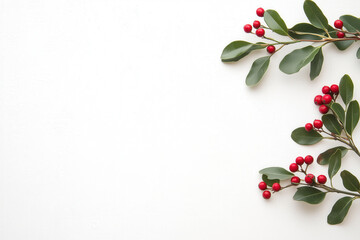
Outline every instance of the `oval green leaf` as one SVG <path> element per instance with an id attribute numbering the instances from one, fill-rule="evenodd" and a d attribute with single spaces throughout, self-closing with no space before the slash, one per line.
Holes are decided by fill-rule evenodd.
<path id="1" fill-rule="evenodd" d="M 271 10 L 266 10 L 264 14 L 264 19 L 269 28 L 273 31 L 281 35 L 287 36 L 288 35 L 288 31 L 287 27 L 285 23 L 278 13 L 274 10 L 269 9 Z"/>
<path id="2" fill-rule="evenodd" d="M 261 43 L 257 43 L 255 44 L 244 41 L 236 41 L 232 42 L 224 48 L 224 49 L 221 56 L 221 60 L 224 62 L 232 62 L 237 61 L 246 56 L 252 51 L 255 50 L 265 48 L 266 46 Z"/>
<path id="3" fill-rule="evenodd" d="M 342 179 L 344 187 L 349 190 L 352 191 L 360 191 L 360 184 L 358 179 L 352 174 L 349 171 L 345 170 L 343 171 L 342 171 L 340 175 Z"/>
<path id="4" fill-rule="evenodd" d="M 342 131 L 342 127 L 334 115 L 330 114 L 325 114 L 327 115 L 323 115 L 322 118 L 323 123 L 328 130 L 333 133 L 340 135 Z"/>
<path id="5" fill-rule="evenodd" d="M 321 71 L 324 58 L 323 56 L 322 49 L 321 47 L 318 52 L 315 56 L 313 60 L 311 61 L 310 70 L 310 76 L 311 80 L 314 80 L 319 75 Z"/>
<path id="6" fill-rule="evenodd" d="M 342 40 L 340 41 L 335 41 L 333 42 L 338 49 L 340 50 L 344 50 L 346 49 L 354 43 L 354 40 Z M 337 35 L 337 30 L 336 30 L 329 25 L 328 28 L 329 33 L 332 38 L 338 38 Z"/>
<path id="7" fill-rule="evenodd" d="M 340 17 L 340 20 L 342 20 L 345 28 L 350 32 L 360 32 L 360 19 L 350 15 L 344 15 Z"/>
<path id="8" fill-rule="evenodd" d="M 345 119 L 345 111 L 342 106 L 338 103 L 334 103 L 336 102 L 332 103 L 330 107 L 340 121 L 340 122 L 344 123 Z"/>
<path id="9" fill-rule="evenodd" d="M 360 112 L 359 103 L 355 100 L 353 101 L 351 101 L 346 112 L 345 127 L 346 132 L 351 135 L 357 124 L 359 120 L 360 116 Z"/>
<path id="10" fill-rule="evenodd" d="M 318 6 L 313 1 L 309 0 L 305 0 L 303 7 L 306 15 L 309 20 L 314 26 L 322 29 L 326 29 L 328 25 L 328 21 Z"/>
<path id="11" fill-rule="evenodd" d="M 270 60 L 270 56 L 265 56 L 254 61 L 248 74 L 246 78 L 246 84 L 249 86 L 253 86 L 257 84 L 261 79 L 265 73 L 269 65 Z"/>
<path id="12" fill-rule="evenodd" d="M 323 35 L 325 39 L 325 31 L 314 26 L 308 23 L 301 23 L 297 24 L 287 31 L 292 38 L 297 39 L 319 40 L 321 40 L 323 37 L 317 36 L 312 34 Z"/>
<path id="13" fill-rule="evenodd" d="M 348 150 L 348 149 L 342 146 L 338 146 L 327 150 L 320 154 L 317 159 L 318 164 L 322 165 L 326 165 L 328 164 L 331 157 L 337 150 L 340 150 L 341 152 L 341 157 L 343 158 L 346 154 Z"/>
<path id="14" fill-rule="evenodd" d="M 268 179 L 272 180 L 276 179 L 283 180 L 289 179 L 294 176 L 294 174 L 290 172 L 283 168 L 279 167 L 268 167 L 270 168 L 265 168 L 259 171 L 260 174 L 262 174 L 266 175 Z"/>
<path id="15" fill-rule="evenodd" d="M 297 49 L 286 55 L 281 61 L 279 66 L 280 70 L 287 74 L 292 74 L 297 72 L 303 67 L 312 61 L 320 49 L 322 47 L 318 47 L 309 46 L 299 49 Z"/>
<path id="16" fill-rule="evenodd" d="M 299 187 L 293 197 L 294 200 L 298 201 L 302 201 L 306 202 L 310 204 L 318 204 L 323 201 L 326 195 L 326 193 L 321 191 L 317 189 L 312 187 L 305 186 L 303 187 Z"/>
<path id="17" fill-rule="evenodd" d="M 270 186 L 271 187 L 274 183 L 278 183 L 281 181 L 278 179 L 269 179 L 264 173 L 262 176 L 262 180 L 268 185 L 266 186 Z"/>
<path id="18" fill-rule="evenodd" d="M 340 95 L 343 101 L 346 105 L 352 100 L 353 96 L 353 91 L 354 87 L 353 82 L 349 75 L 345 74 L 341 79 L 340 81 L 339 88 Z"/>
<path id="19" fill-rule="evenodd" d="M 352 201 L 356 198 L 348 197 L 344 197 L 340 199 L 334 204 L 334 205 L 330 213 L 327 218 L 327 222 L 332 225 L 342 223 L 347 214 L 352 204 Z"/>
<path id="20" fill-rule="evenodd" d="M 329 161 L 328 174 L 331 181 L 334 175 L 335 176 L 336 174 L 339 170 L 341 166 L 341 159 L 342 153 L 341 155 L 341 150 L 336 150 L 336 152 L 330 157 Z"/>
<path id="21" fill-rule="evenodd" d="M 360 58 L 360 47 L 357 51 L 356 56 L 359 60 Z"/>
<path id="22" fill-rule="evenodd" d="M 306 131 L 304 127 L 301 127 L 296 129 L 292 132 L 291 137 L 295 142 L 301 145 L 311 145 L 317 143 L 323 139 L 322 135 L 315 131 L 316 130 Z"/>

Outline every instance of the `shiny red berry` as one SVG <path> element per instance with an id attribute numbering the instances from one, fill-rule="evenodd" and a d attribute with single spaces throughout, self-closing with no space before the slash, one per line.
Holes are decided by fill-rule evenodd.
<path id="1" fill-rule="evenodd" d="M 336 20 L 334 23 L 334 27 L 340 29 L 342 29 L 343 25 L 343 22 L 340 20 Z"/>
<path id="2" fill-rule="evenodd" d="M 272 196 L 271 195 L 270 191 L 266 190 L 265 190 L 262 195 L 263 195 L 264 200 L 265 199 L 268 199 Z"/>
<path id="3" fill-rule="evenodd" d="M 322 105 L 323 104 L 322 101 L 322 96 L 321 95 L 317 95 L 316 97 L 315 95 L 314 102 L 316 105 Z"/>
<path id="4" fill-rule="evenodd" d="M 344 38 L 345 37 L 345 33 L 340 31 L 339 31 L 336 33 L 338 38 Z"/>
<path id="5" fill-rule="evenodd" d="M 331 88 L 331 92 L 335 93 L 333 94 L 338 94 L 339 92 L 339 86 L 335 84 L 333 84 L 332 86 L 331 84 L 330 90 Z"/>
<path id="6" fill-rule="evenodd" d="M 278 183 L 274 183 L 272 186 L 272 190 L 275 191 L 275 192 L 280 190 L 281 188 L 280 184 Z"/>
<path id="7" fill-rule="evenodd" d="M 313 123 L 314 127 L 318 129 L 322 128 L 323 124 L 323 122 L 321 120 L 317 119 L 315 119 Z"/>
<path id="8" fill-rule="evenodd" d="M 296 176 L 295 176 L 291 178 L 291 183 L 294 184 L 299 184 L 300 182 L 300 178 Z"/>
<path id="9" fill-rule="evenodd" d="M 244 31 L 247 33 L 250 33 L 252 30 L 252 26 L 250 24 L 246 24 L 244 27 Z"/>
<path id="10" fill-rule="evenodd" d="M 319 108 L 320 113 L 325 114 L 329 111 L 329 108 L 325 105 L 321 105 Z"/>
<path id="11" fill-rule="evenodd" d="M 322 102 L 325 104 L 329 104 L 332 100 L 332 96 L 329 94 L 325 94 L 322 98 Z"/>
<path id="12" fill-rule="evenodd" d="M 267 52 L 270 53 L 274 53 L 275 51 L 275 46 L 271 45 L 270 44 L 267 48 Z"/>
<path id="13" fill-rule="evenodd" d="M 295 161 L 297 163 L 295 164 L 302 165 L 304 162 L 304 158 L 300 156 L 298 157 L 297 157 Z"/>
<path id="14" fill-rule="evenodd" d="M 257 29 L 261 26 L 261 25 L 260 21 L 256 20 L 253 22 L 253 27 Z"/>
<path id="15" fill-rule="evenodd" d="M 259 37 L 263 37 L 265 34 L 265 30 L 262 28 L 260 28 L 256 30 L 255 34 Z"/>
<path id="16" fill-rule="evenodd" d="M 310 155 L 307 155 L 304 159 L 305 163 L 309 165 L 313 163 L 314 158 Z"/>
<path id="17" fill-rule="evenodd" d="M 315 176 L 312 174 L 307 174 L 305 177 L 305 182 L 308 184 L 312 184 L 314 181 Z"/>
<path id="18" fill-rule="evenodd" d="M 295 172 L 298 171 L 298 165 L 296 163 L 292 163 L 291 165 L 290 163 L 289 169 L 291 172 Z"/>
<path id="19" fill-rule="evenodd" d="M 257 16 L 262 17 L 264 16 L 265 10 L 262 8 L 258 8 L 256 11 Z"/>
<path id="20" fill-rule="evenodd" d="M 330 87 L 328 86 L 323 86 L 322 91 L 323 94 L 329 94 L 331 91 Z"/>
<path id="21" fill-rule="evenodd" d="M 306 125 L 305 123 L 305 130 L 309 132 L 310 131 L 313 129 L 313 125 L 311 123 L 307 123 Z"/>
<path id="22" fill-rule="evenodd" d="M 267 188 L 267 184 L 266 183 L 262 181 L 262 182 L 259 183 L 258 186 L 260 190 L 265 190 Z"/>
<path id="23" fill-rule="evenodd" d="M 327 180 L 327 179 L 325 175 L 319 175 L 317 178 L 318 183 L 323 184 L 325 184 Z"/>

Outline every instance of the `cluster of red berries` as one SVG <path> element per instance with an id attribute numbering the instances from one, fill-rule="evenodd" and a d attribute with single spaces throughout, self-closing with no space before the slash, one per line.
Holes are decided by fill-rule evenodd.
<path id="1" fill-rule="evenodd" d="M 260 190 L 263 190 L 263 198 L 268 199 L 271 197 L 271 192 L 268 190 L 267 185 L 264 181 L 260 182 L 258 186 Z M 274 183 L 271 188 L 274 192 L 280 191 L 281 189 L 281 185 L 278 183 Z"/>
<path id="2" fill-rule="evenodd" d="M 244 31 L 247 33 L 251 33 L 253 26 L 256 30 L 255 33 L 258 37 L 262 37 L 265 35 L 265 31 L 262 27 L 261 29 L 261 22 L 257 20 L 255 20 L 252 25 L 250 24 L 246 24 L 244 27 Z M 262 17 L 264 16 L 265 10 L 262 8 L 258 8 L 256 11 L 257 16 Z M 267 47 L 267 51 L 270 53 L 274 53 L 276 49 L 274 45 L 270 45 L 268 46 Z"/>
<path id="3" fill-rule="evenodd" d="M 331 103 L 334 98 L 339 94 L 339 86 L 335 84 L 334 84 L 329 87 L 330 86 L 323 86 L 322 91 L 322 93 L 325 95 L 316 95 L 314 99 L 314 103 L 319 106 L 319 109 L 320 113 L 325 114 L 329 111 L 329 107 L 327 105 Z M 312 129 L 311 127 L 310 131 Z"/>
<path id="4" fill-rule="evenodd" d="M 334 23 L 334 27 L 341 30 L 343 27 L 343 22 L 340 20 L 336 20 Z M 345 33 L 342 31 L 337 31 L 337 37 L 339 38 L 343 38 L 345 37 Z"/>

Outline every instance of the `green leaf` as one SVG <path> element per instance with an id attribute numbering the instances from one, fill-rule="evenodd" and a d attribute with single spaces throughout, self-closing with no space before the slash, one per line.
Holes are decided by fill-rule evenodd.
<path id="1" fill-rule="evenodd" d="M 359 60 L 360 58 L 360 47 L 357 51 L 356 56 Z"/>
<path id="2" fill-rule="evenodd" d="M 345 28 L 350 32 L 359 32 L 360 30 L 360 19 L 350 15 L 344 15 L 340 17 L 340 20 L 342 20 Z"/>
<path id="3" fill-rule="evenodd" d="M 330 159 L 332 155 L 334 155 L 337 150 L 340 150 L 341 152 L 341 157 L 344 157 L 346 154 L 348 150 L 348 149 L 342 146 L 338 146 L 327 150 L 320 154 L 317 159 L 318 164 L 322 165 L 326 165 L 328 164 Z"/>
<path id="4" fill-rule="evenodd" d="M 323 123 L 328 130 L 333 133 L 340 135 L 342 131 L 342 127 L 334 115 L 330 114 L 325 114 L 327 115 L 323 115 L 322 118 Z"/>
<path id="5" fill-rule="evenodd" d="M 311 62 L 310 71 L 310 76 L 311 80 L 313 80 L 319 75 L 321 71 L 324 58 L 323 56 L 322 49 L 321 47 L 318 52 L 315 56 L 314 58 Z"/>
<path id="6" fill-rule="evenodd" d="M 298 201 L 302 201 L 306 202 L 310 204 L 318 204 L 323 201 L 326 195 L 326 193 L 319 190 L 315 188 L 307 186 L 303 186 L 305 187 L 301 187 L 297 188 L 297 191 L 293 197 L 294 200 Z"/>
<path id="7" fill-rule="evenodd" d="M 360 112 L 359 103 L 355 100 L 353 101 L 351 101 L 346 112 L 345 127 L 346 132 L 351 135 L 359 120 L 360 116 Z"/>
<path id="8" fill-rule="evenodd" d="M 336 152 L 330 157 L 329 161 L 328 174 L 330 179 L 332 179 L 336 174 L 340 168 L 341 166 L 341 159 L 342 153 L 341 155 L 341 150 L 336 150 Z"/>
<path id="9" fill-rule="evenodd" d="M 314 35 L 311 34 L 325 35 L 325 31 L 314 26 L 308 23 L 301 23 L 297 24 L 287 31 L 292 38 L 297 39 L 319 40 L 323 39 L 322 38 L 322 37 Z"/>
<path id="10" fill-rule="evenodd" d="M 337 41 L 333 42 L 335 45 L 339 50 L 344 50 L 348 48 L 353 42 L 354 44 L 354 40 L 347 40 L 343 41 Z M 329 25 L 328 27 L 329 35 L 333 38 L 338 38 L 336 32 L 337 34 L 337 30 L 336 30 Z"/>
<path id="11" fill-rule="evenodd" d="M 343 101 L 346 105 L 352 100 L 353 96 L 353 92 L 354 86 L 352 80 L 349 76 L 350 75 L 345 74 L 341 79 L 340 81 L 339 88 L 340 95 Z"/>
<path id="12" fill-rule="evenodd" d="M 345 119 L 345 111 L 342 106 L 338 103 L 333 102 L 330 107 L 335 114 L 342 123 L 344 123 Z"/>
<path id="13" fill-rule="evenodd" d="M 339 199 L 334 205 L 330 213 L 327 218 L 327 222 L 332 225 L 341 223 L 343 221 L 347 214 L 352 204 L 352 201 L 356 198 L 348 197 L 344 197 L 340 199 Z"/>
<path id="14" fill-rule="evenodd" d="M 224 62 L 230 62 L 237 61 L 249 54 L 251 51 L 264 48 L 267 46 L 265 45 L 259 45 L 264 43 L 257 43 L 255 44 L 244 41 L 235 41 L 233 42 L 232 42 L 224 48 L 224 49 L 221 56 L 221 60 Z"/>
<path id="15" fill-rule="evenodd" d="M 264 19 L 269 28 L 273 31 L 281 35 L 287 36 L 288 35 L 288 31 L 287 27 L 285 23 L 278 13 L 274 10 L 266 10 L 264 14 Z"/>
<path id="16" fill-rule="evenodd" d="M 349 190 L 352 191 L 360 191 L 360 184 L 358 179 L 352 174 L 349 171 L 345 170 L 343 171 L 342 171 L 340 175 L 342 179 L 344 187 Z"/>
<path id="17" fill-rule="evenodd" d="M 328 25 L 328 21 L 318 6 L 313 1 L 309 0 L 305 0 L 303 7 L 306 15 L 309 20 L 314 26 L 322 29 L 326 29 Z"/>
<path id="18" fill-rule="evenodd" d="M 257 84 L 261 79 L 265 73 L 269 65 L 270 60 L 270 56 L 265 56 L 254 61 L 248 74 L 246 78 L 246 84 L 249 86 L 253 86 Z"/>
<path id="19" fill-rule="evenodd" d="M 269 186 L 271 186 L 275 183 L 279 183 L 281 181 L 278 179 L 268 179 L 268 178 L 264 173 L 262 176 L 262 180 Z"/>
<path id="20" fill-rule="evenodd" d="M 291 137 L 295 142 L 301 145 L 311 145 L 317 143 L 323 139 L 322 135 L 315 131 L 316 130 L 306 131 L 304 127 L 301 127 L 296 129 L 292 132 Z"/>
<path id="21" fill-rule="evenodd" d="M 294 176 L 294 174 L 290 172 L 283 168 L 279 167 L 268 167 L 270 168 L 265 168 L 259 171 L 260 174 L 262 174 L 266 175 L 268 179 L 274 180 L 275 179 L 284 180 L 289 179 Z"/>
<path id="22" fill-rule="evenodd" d="M 295 50 L 285 56 L 280 63 L 280 67 L 279 65 L 280 70 L 287 74 L 292 74 L 297 72 L 303 67 L 312 61 L 320 49 L 322 47 L 318 47 L 308 46 L 303 48 Z"/>

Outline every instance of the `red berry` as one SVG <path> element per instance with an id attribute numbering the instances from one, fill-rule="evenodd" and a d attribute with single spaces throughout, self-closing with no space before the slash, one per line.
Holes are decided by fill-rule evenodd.
<path id="1" fill-rule="evenodd" d="M 322 128 L 323 124 L 323 122 L 321 120 L 317 119 L 315 119 L 313 123 L 314 127 L 318 129 Z"/>
<path id="2" fill-rule="evenodd" d="M 333 94 L 338 94 L 339 92 L 339 86 L 335 84 L 333 84 L 332 86 L 331 84 L 330 90 L 331 88 L 331 92 L 335 93 Z"/>
<path id="3" fill-rule="evenodd" d="M 250 33 L 252 30 L 252 26 L 250 24 L 246 24 L 244 27 L 244 31 L 247 33 Z"/>
<path id="4" fill-rule="evenodd" d="M 309 132 L 310 131 L 313 129 L 313 125 L 311 123 L 307 123 L 306 125 L 305 123 L 305 130 Z"/>
<path id="5" fill-rule="evenodd" d="M 265 190 L 267 188 L 267 184 L 266 183 L 262 181 L 262 182 L 259 183 L 258 186 L 260 190 Z"/>
<path id="6" fill-rule="evenodd" d="M 332 100 L 332 96 L 329 94 L 325 94 L 322 98 L 322 102 L 325 104 L 329 104 Z"/>
<path id="7" fill-rule="evenodd" d="M 263 37 L 265 34 L 265 30 L 262 28 L 260 28 L 256 30 L 255 34 L 259 37 Z"/>
<path id="8" fill-rule="evenodd" d="M 337 32 L 337 37 L 340 38 L 344 38 L 345 37 L 345 33 L 340 31 Z"/>
<path id="9" fill-rule="evenodd" d="M 323 94 L 329 94 L 331 91 L 330 87 L 326 86 L 323 86 L 322 91 Z"/>
<path id="10" fill-rule="evenodd" d="M 265 10 L 262 8 L 258 8 L 256 11 L 257 16 L 261 17 L 265 16 L 264 15 Z"/>
<path id="11" fill-rule="evenodd" d="M 342 29 L 343 25 L 343 22 L 340 20 L 336 20 L 334 23 L 334 27 L 340 29 Z"/>
<path id="12" fill-rule="evenodd" d="M 278 183 L 274 183 L 272 186 L 273 191 L 275 191 L 275 192 L 280 190 L 281 188 L 280 184 Z"/>
<path id="13" fill-rule="evenodd" d="M 321 105 L 319 108 L 320 113 L 325 114 L 328 112 L 329 108 L 325 105 Z"/>
<path id="14" fill-rule="evenodd" d="M 325 184 L 327 180 L 326 176 L 324 175 L 320 175 L 317 177 L 317 181 L 321 184 Z"/>
<path id="15" fill-rule="evenodd" d="M 268 199 L 272 196 L 271 195 L 270 191 L 266 190 L 265 190 L 262 195 L 263 195 L 264 200 L 265 199 Z"/>
<path id="16" fill-rule="evenodd" d="M 322 96 L 321 95 L 317 95 L 316 97 L 315 95 L 314 102 L 317 106 L 318 105 L 322 105 Z"/>
<path id="17" fill-rule="evenodd" d="M 295 176 L 291 178 L 291 182 L 292 184 L 296 184 L 300 183 L 300 178 L 296 176 Z"/>
<path id="18" fill-rule="evenodd" d="M 307 155 L 304 159 L 305 163 L 309 165 L 312 163 L 313 163 L 314 158 L 310 155 Z"/>
<path id="19" fill-rule="evenodd" d="M 312 174 L 307 174 L 305 177 L 305 182 L 309 184 L 312 184 L 314 181 L 315 176 Z"/>
<path id="20" fill-rule="evenodd" d="M 304 162 L 304 158 L 300 156 L 298 157 L 297 157 L 295 161 L 297 163 L 295 164 L 302 165 Z"/>
<path id="21" fill-rule="evenodd" d="M 275 51 L 275 46 L 271 45 L 270 44 L 267 48 L 268 53 L 274 53 Z"/>
<path id="22" fill-rule="evenodd" d="M 257 29 L 261 26 L 261 25 L 260 21 L 256 20 L 253 22 L 253 27 Z"/>
<path id="23" fill-rule="evenodd" d="M 296 163 L 292 163 L 291 165 L 290 163 L 289 169 L 291 172 L 295 172 L 298 171 L 298 165 Z"/>

